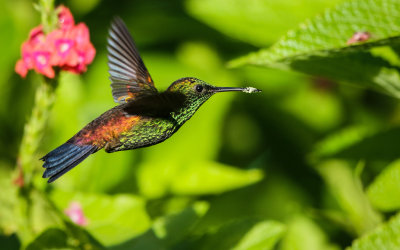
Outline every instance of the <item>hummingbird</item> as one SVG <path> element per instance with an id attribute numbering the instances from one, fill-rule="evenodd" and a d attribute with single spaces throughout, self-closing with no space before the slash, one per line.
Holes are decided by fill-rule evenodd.
<path id="1" fill-rule="evenodd" d="M 149 73 L 144 64 L 135 45 L 134 41 L 123 20 L 117 17 L 112 21 L 107 41 L 108 63 L 113 100 L 119 104 L 93 120 L 66 142 L 41 158 L 44 169 L 43 178 L 49 178 L 47 183 L 51 183 L 79 164 L 90 155 L 104 148 L 107 153 L 146 147 L 160 143 L 172 136 L 184 123 L 190 119 L 203 103 L 216 93 L 232 91 L 240 91 L 250 93 L 261 91 L 252 87 L 243 88 L 231 87 L 216 87 L 194 77 L 186 77 L 176 80 L 163 92 L 158 92 Z"/>

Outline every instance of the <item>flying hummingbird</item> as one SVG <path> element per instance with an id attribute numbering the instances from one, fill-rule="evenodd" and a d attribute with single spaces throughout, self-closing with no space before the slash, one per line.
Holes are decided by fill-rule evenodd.
<path id="1" fill-rule="evenodd" d="M 172 136 L 185 122 L 191 118 L 201 105 L 216 93 L 230 91 L 240 91 L 250 93 L 260 91 L 254 88 L 216 87 L 201 80 L 191 77 L 187 77 L 176 80 L 163 92 L 158 92 L 154 85 L 153 81 L 142 60 L 131 36 L 126 26 L 120 18 L 116 18 L 112 23 L 109 31 L 108 44 L 108 63 L 113 99 L 119 105 L 107 111 L 91 122 L 66 142 L 40 159 L 44 161 L 43 166 L 45 170 L 42 178 L 48 178 L 49 183 L 54 181 L 77 165 L 90 155 L 103 148 L 109 153 L 150 146 L 161 142 Z"/>

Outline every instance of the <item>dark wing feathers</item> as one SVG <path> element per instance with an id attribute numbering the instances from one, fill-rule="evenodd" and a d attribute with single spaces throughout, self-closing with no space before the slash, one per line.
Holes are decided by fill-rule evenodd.
<path id="1" fill-rule="evenodd" d="M 141 97 L 132 102 L 127 103 L 123 108 L 127 115 L 136 115 L 152 117 L 169 117 L 171 112 L 178 112 L 180 108 L 182 108 L 187 99 L 185 95 L 179 92 L 172 92 L 167 91 L 155 94 Z"/>
<path id="2" fill-rule="evenodd" d="M 110 28 L 108 40 L 108 63 L 113 97 L 115 102 L 120 103 L 126 103 L 131 99 L 141 95 L 153 94 L 157 92 L 151 77 L 142 60 L 131 36 L 124 22 L 119 18 L 115 18 Z"/>

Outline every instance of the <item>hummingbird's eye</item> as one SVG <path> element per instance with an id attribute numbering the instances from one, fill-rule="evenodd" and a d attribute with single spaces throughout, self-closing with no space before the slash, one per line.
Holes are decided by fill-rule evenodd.
<path id="1" fill-rule="evenodd" d="M 196 84 L 195 89 L 198 93 L 201 93 L 203 90 L 203 86 L 201 85 L 197 85 Z"/>

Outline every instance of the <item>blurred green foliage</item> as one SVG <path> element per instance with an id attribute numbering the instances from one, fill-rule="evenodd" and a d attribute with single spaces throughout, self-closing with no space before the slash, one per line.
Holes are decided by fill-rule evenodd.
<path id="1" fill-rule="evenodd" d="M 20 190 L 13 183 L 13 174 L 24 125 L 30 114 L 38 78 L 33 72 L 24 80 L 14 73 L 14 64 L 20 56 L 19 46 L 26 38 L 30 29 L 39 23 L 39 15 L 29 0 L 1 1 L 0 74 L 0 247 L 6 249 L 252 249 L 400 249 L 399 200 L 400 105 L 398 101 L 400 85 L 399 69 L 400 5 L 396 0 L 355 0 L 343 1 L 301 0 L 268 1 L 254 0 L 206 0 L 90 1 L 67 0 L 59 2 L 70 7 L 77 21 L 84 21 L 88 26 L 98 54 L 85 75 L 61 74 L 57 97 L 37 159 L 67 140 L 90 121 L 114 105 L 107 73 L 106 40 L 110 20 L 117 15 L 124 19 L 133 35 L 143 58 L 158 88 L 163 90 L 179 77 L 194 76 L 219 86 L 253 86 L 263 90 L 261 94 L 222 94 L 212 98 L 169 140 L 148 148 L 110 154 L 101 151 L 90 157 L 72 171 L 50 185 L 38 175 L 34 177 L 35 191 Z M 82 227 L 74 224 L 64 213 L 71 202 L 79 202 L 88 223 Z M 372 37 L 363 43 L 345 44 L 355 32 L 368 31 Z M 254 64 L 262 67 L 243 66 L 231 69 L 226 67 L 228 62 L 232 65 Z M 32 165 L 40 169 L 40 160 Z"/>

